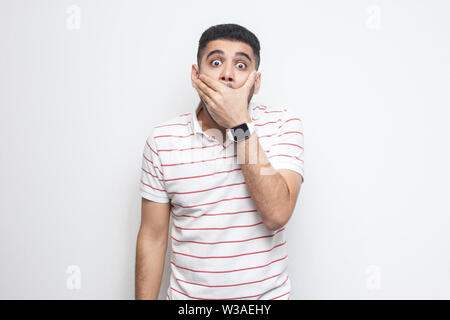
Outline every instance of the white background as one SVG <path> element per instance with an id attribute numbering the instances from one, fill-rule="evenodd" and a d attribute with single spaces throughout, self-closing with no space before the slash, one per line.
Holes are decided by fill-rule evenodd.
<path id="1" fill-rule="evenodd" d="M 199 100 L 190 82 L 191 65 L 195 63 L 198 41 L 204 29 L 220 23 L 239 23 L 255 33 L 261 42 L 262 91 L 256 97 L 265 104 L 290 106 L 303 119 L 305 140 L 305 179 L 294 214 L 288 224 L 289 267 L 292 284 L 291 299 L 351 299 L 450 298 L 450 207 L 448 196 L 450 188 L 449 151 L 450 125 L 450 4 L 446 1 L 331 1 L 74 1 L 0 0 L 0 193 L 0 299 L 133 299 L 136 237 L 140 221 L 141 200 L 138 192 L 144 141 L 154 124 L 190 110 Z M 167 261 L 160 297 L 165 300 L 169 265 Z"/>

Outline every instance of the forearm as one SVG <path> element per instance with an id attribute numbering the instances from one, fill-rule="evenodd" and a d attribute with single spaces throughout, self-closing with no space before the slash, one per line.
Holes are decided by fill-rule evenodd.
<path id="1" fill-rule="evenodd" d="M 237 145 L 237 157 L 252 197 L 255 202 L 259 212 L 260 212 L 265 225 L 272 230 L 277 229 L 282 223 L 288 215 L 287 209 L 290 198 L 289 189 L 283 178 L 271 165 L 266 156 L 265 152 L 261 146 L 257 134 L 253 133 L 248 139 L 236 143 Z"/>
<path id="2" fill-rule="evenodd" d="M 165 241 L 158 242 L 148 238 L 147 238 L 139 232 L 137 239 L 136 254 L 135 286 L 135 296 L 137 300 L 157 300 L 164 268 L 164 262 L 167 246 L 167 242 Z"/>

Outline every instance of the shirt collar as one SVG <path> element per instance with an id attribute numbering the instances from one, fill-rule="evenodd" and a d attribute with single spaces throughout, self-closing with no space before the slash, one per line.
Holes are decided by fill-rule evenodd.
<path id="1" fill-rule="evenodd" d="M 194 134 L 198 133 L 202 133 L 202 129 L 201 129 L 199 121 L 197 117 L 197 113 L 199 112 L 201 108 L 201 104 L 200 104 L 194 108 L 192 112 L 192 127 Z"/>

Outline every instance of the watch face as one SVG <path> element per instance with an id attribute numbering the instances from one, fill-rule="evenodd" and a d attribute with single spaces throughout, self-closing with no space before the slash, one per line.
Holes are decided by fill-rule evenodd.
<path id="1" fill-rule="evenodd" d="M 244 123 L 235 127 L 234 127 L 232 131 L 234 138 L 235 141 L 240 141 L 246 138 L 250 135 L 249 130 L 249 129 L 246 123 Z"/>

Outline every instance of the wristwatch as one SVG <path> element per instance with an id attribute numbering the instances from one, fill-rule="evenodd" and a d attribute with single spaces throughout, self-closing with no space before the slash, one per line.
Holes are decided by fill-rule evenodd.
<path id="1" fill-rule="evenodd" d="M 252 122 L 245 122 L 241 124 L 231 128 L 227 129 L 227 135 L 230 140 L 235 140 L 233 141 L 238 142 L 247 139 L 255 132 L 255 128 Z"/>

